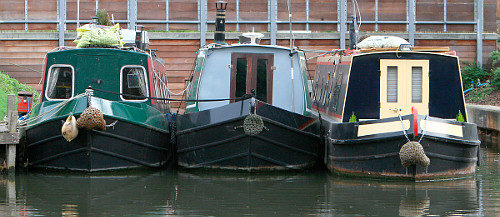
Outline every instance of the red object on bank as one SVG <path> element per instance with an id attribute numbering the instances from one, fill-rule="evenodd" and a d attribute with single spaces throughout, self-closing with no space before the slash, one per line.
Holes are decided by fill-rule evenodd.
<path id="1" fill-rule="evenodd" d="M 31 111 L 31 109 L 33 102 L 33 94 L 30 92 L 21 91 L 19 92 L 18 93 L 18 100 L 17 111 L 20 113 L 27 113 Z"/>

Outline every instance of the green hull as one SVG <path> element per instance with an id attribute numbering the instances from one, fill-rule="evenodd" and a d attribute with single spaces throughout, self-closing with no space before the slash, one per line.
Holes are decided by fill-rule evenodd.
<path id="1" fill-rule="evenodd" d="M 46 72 L 44 78 L 41 103 L 33 109 L 26 131 L 26 147 L 27 159 L 29 167 L 74 170 L 90 172 L 96 171 L 142 167 L 163 167 L 172 163 L 174 159 L 170 141 L 169 125 L 165 115 L 169 107 L 166 102 L 153 101 L 143 96 L 163 97 L 157 93 L 167 93 L 164 89 L 156 89 L 164 86 L 159 85 L 156 79 L 164 75 L 163 64 L 151 55 L 145 53 L 126 50 L 95 48 L 61 50 L 47 54 Z M 80 129 L 77 137 L 69 143 L 62 137 L 61 128 L 63 123 L 70 114 L 78 118 L 89 105 L 101 110 L 108 127 L 104 130 L 92 130 Z M 90 86 L 95 87 L 90 101 L 88 94 L 82 94 Z M 138 95 L 144 98 L 131 98 L 118 93 Z"/>

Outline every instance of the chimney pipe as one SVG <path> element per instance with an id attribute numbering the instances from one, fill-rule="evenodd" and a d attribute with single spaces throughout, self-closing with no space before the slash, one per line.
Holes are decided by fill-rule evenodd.
<path id="1" fill-rule="evenodd" d="M 349 30 L 350 40 L 349 38 L 350 44 L 350 49 L 352 50 L 357 48 L 357 21 L 356 17 L 352 17 L 352 23 L 349 24 L 350 28 Z"/>
<path id="2" fill-rule="evenodd" d="M 217 44 L 224 44 L 225 42 L 225 11 L 226 13 L 227 2 L 222 1 L 218 1 L 217 3 L 216 1 L 216 28 L 214 36 L 214 42 Z"/>

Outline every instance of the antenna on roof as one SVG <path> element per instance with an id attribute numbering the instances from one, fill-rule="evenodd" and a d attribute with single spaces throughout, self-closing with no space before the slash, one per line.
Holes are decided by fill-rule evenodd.
<path id="1" fill-rule="evenodd" d="M 292 49 L 294 46 L 293 37 L 292 20 L 292 15 L 291 0 L 288 0 L 288 5 L 289 19 L 289 23 L 290 39 L 290 48 Z"/>
<path id="2" fill-rule="evenodd" d="M 294 63 L 293 59 L 294 51 L 293 53 L 294 46 L 293 42 L 292 23 L 292 15 L 291 0 L 288 0 L 288 4 L 289 20 L 290 38 L 290 55 L 291 73 L 291 87 L 292 111 L 295 112 L 294 93 L 294 70 L 293 63 Z"/>

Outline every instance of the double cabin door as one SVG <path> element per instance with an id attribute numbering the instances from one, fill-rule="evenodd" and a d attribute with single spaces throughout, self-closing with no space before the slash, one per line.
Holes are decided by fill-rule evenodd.
<path id="1" fill-rule="evenodd" d="M 429 61 L 427 60 L 390 59 L 380 59 L 380 69 L 381 73 L 380 80 L 380 119 L 384 118 L 397 116 L 398 114 L 405 115 L 412 113 L 411 109 L 414 105 L 417 109 L 419 114 L 428 114 L 429 92 Z"/>
<path id="2" fill-rule="evenodd" d="M 256 99 L 271 104 L 272 102 L 272 92 L 273 74 L 272 67 L 274 63 L 274 54 L 258 53 L 233 53 L 231 61 L 231 97 L 234 98 L 240 97 L 246 94 L 252 94 L 254 91 Z"/>

